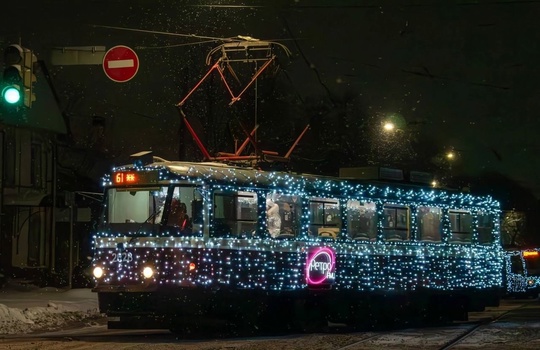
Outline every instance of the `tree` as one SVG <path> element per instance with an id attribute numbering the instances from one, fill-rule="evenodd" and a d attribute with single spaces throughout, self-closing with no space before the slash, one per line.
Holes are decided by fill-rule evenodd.
<path id="1" fill-rule="evenodd" d="M 503 211 L 501 219 L 501 236 L 503 245 L 513 247 L 526 245 L 525 237 L 526 225 L 526 214 L 522 212 L 513 209 L 508 211 Z"/>

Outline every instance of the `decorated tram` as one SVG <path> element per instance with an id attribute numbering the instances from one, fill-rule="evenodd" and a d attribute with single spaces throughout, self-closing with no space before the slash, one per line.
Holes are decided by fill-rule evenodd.
<path id="1" fill-rule="evenodd" d="M 491 197 L 398 184 L 377 184 L 359 180 L 244 168 L 217 163 L 189 163 L 152 157 L 147 165 L 138 159 L 133 164 L 116 168 L 104 178 L 103 215 L 94 238 L 93 272 L 100 310 L 110 317 L 109 328 L 164 328 L 182 330 L 206 326 L 207 322 L 246 328 L 276 326 L 312 330 L 332 322 L 362 327 L 376 327 L 390 322 L 417 319 L 443 321 L 467 318 L 467 312 L 498 304 L 501 291 L 504 256 L 499 233 L 500 203 Z"/>
<path id="2" fill-rule="evenodd" d="M 504 273 L 505 277 L 506 295 L 516 297 L 532 297 L 536 298 L 540 297 L 540 248 L 516 248 L 505 250 L 505 266 Z"/>

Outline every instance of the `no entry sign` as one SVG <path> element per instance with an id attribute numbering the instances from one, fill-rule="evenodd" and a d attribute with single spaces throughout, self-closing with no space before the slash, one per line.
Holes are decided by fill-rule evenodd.
<path id="1" fill-rule="evenodd" d="M 102 66 L 105 73 L 110 79 L 116 82 L 126 82 L 132 79 L 137 73 L 139 66 L 139 60 L 137 55 L 130 47 L 119 45 L 111 48 L 105 53 Z"/>

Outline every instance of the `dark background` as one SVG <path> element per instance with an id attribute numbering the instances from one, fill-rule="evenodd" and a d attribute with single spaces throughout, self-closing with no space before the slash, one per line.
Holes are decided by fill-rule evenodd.
<path id="1" fill-rule="evenodd" d="M 540 37 L 540 3 L 533 1 L 178 1 L 113 0 L 102 1 L 21 1 L 1 4 L 0 45 L 19 43 L 33 50 L 46 65 L 60 102 L 60 109 L 69 124 L 67 139 L 73 147 L 87 152 L 87 163 L 71 162 L 81 176 L 97 177 L 114 165 L 124 164 L 132 153 L 148 149 L 166 159 L 201 160 L 201 155 L 187 133 L 175 106 L 209 69 L 205 61 L 208 53 L 225 41 L 203 39 L 196 36 L 227 38 L 243 35 L 284 44 L 291 52 L 290 58 L 278 45 L 275 50 L 279 63 L 269 68 L 239 102 L 229 107 L 230 97 L 215 74 L 186 102 L 185 111 L 210 152 L 234 151 L 234 139 L 244 140 L 238 121 L 251 128 L 255 120 L 261 125 L 257 137 L 262 148 L 285 154 L 308 122 L 311 128 L 293 153 L 291 166 L 293 170 L 337 175 L 339 167 L 377 165 L 432 171 L 455 187 L 468 186 L 474 192 L 490 193 L 501 199 L 506 209 L 533 210 L 538 204 L 540 185 L 536 177 L 540 169 L 538 132 Z M 127 45 L 137 52 L 140 62 L 138 74 L 128 83 L 115 83 L 106 77 L 100 65 L 55 66 L 49 61 L 52 47 Z M 232 86 L 239 90 L 248 80 L 254 66 L 238 64 L 234 69 L 242 82 Z M 382 120 L 391 116 L 400 126 L 401 131 L 389 136 L 380 132 Z M 457 159 L 451 164 L 442 157 L 449 148 L 457 153 Z M 32 109 L 40 109 L 40 95 Z"/>

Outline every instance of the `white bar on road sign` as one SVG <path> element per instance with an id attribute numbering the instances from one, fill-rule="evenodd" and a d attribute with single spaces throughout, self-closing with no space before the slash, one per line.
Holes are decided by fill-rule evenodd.
<path id="1" fill-rule="evenodd" d="M 116 60 L 108 61 L 108 68 L 126 68 L 133 67 L 135 66 L 134 61 L 133 59 L 128 59 L 126 60 Z"/>

